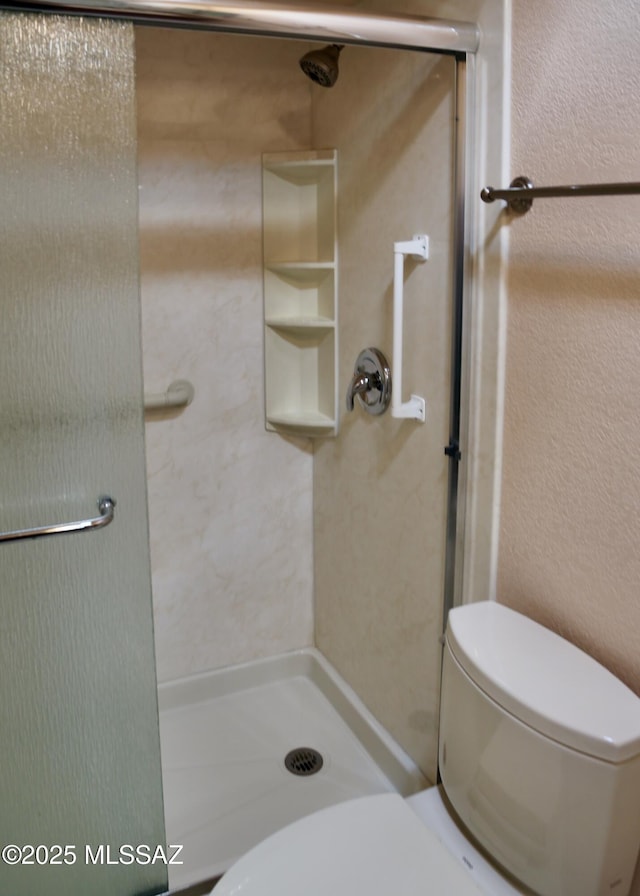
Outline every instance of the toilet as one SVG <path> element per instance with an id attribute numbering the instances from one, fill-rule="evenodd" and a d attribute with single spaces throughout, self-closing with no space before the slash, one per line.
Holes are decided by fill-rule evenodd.
<path id="1" fill-rule="evenodd" d="M 554 633 L 513 610 L 492 601 L 466 605 L 450 611 L 445 639 L 440 716 L 439 765 L 441 783 L 406 799 L 389 793 L 346 801 L 303 818 L 272 835 L 238 860 L 213 889 L 212 896 L 481 896 L 628 896 L 640 845 L 640 699 L 595 660 Z"/>

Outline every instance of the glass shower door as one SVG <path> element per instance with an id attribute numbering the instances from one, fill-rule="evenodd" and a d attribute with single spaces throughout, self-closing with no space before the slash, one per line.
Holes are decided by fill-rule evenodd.
<path id="1" fill-rule="evenodd" d="M 0 542 L 0 849 L 0 893 L 16 896 L 151 896 L 167 889 L 148 544 L 138 289 L 137 210 L 133 32 L 131 24 L 3 13 L 0 17 L 0 195 L 2 199 L 0 246 L 0 533 L 99 516 L 98 499 L 107 494 L 116 501 L 114 521 L 98 529 Z"/>

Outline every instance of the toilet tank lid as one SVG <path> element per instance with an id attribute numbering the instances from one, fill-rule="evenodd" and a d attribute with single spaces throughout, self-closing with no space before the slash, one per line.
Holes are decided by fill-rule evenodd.
<path id="1" fill-rule="evenodd" d="M 454 608 L 449 614 L 447 628 L 447 644 L 453 655 L 472 680 L 504 709 L 537 731 L 567 746 L 608 762 L 621 763 L 640 754 L 640 699 L 624 684 L 589 655 L 550 630 L 519 613 L 492 600 Z"/>

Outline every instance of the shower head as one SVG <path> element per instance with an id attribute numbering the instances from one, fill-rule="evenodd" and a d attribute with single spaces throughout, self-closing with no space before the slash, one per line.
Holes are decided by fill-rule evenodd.
<path id="1" fill-rule="evenodd" d="M 338 75 L 338 57 L 344 45 L 332 44 L 318 50 L 311 51 L 303 56 L 300 60 L 300 66 L 302 70 L 311 80 L 324 87 L 332 87 L 336 82 Z"/>

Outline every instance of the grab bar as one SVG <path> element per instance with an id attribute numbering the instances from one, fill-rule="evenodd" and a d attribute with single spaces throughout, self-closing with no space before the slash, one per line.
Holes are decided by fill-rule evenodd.
<path id="1" fill-rule="evenodd" d="M 104 527 L 110 524 L 114 518 L 115 500 L 107 496 L 102 496 L 98 501 L 99 516 L 73 522 L 12 531 L 0 533 L 0 541 L 8 541 L 26 538 L 31 538 L 89 529 L 96 529 Z"/>
<path id="2" fill-rule="evenodd" d="M 186 380 L 177 380 L 172 382 L 164 393 L 157 393 L 145 394 L 144 399 L 144 410 L 157 410 L 173 408 L 184 407 L 190 404 L 194 397 L 195 391 L 191 382 Z"/>
<path id="3" fill-rule="evenodd" d="M 422 262 L 428 259 L 428 235 L 415 235 L 411 241 L 399 242 L 394 242 L 394 280 L 393 331 L 393 356 L 391 377 L 393 385 L 391 400 L 391 413 L 394 418 L 416 419 L 424 423 L 426 414 L 425 398 L 412 394 L 408 402 L 402 402 L 403 337 L 403 309 L 404 261 L 406 254 Z"/>
<path id="4" fill-rule="evenodd" d="M 508 188 L 498 189 L 488 186 L 481 191 L 481 198 L 485 203 L 490 203 L 496 200 L 505 200 L 512 211 L 518 214 L 524 214 L 530 209 L 535 198 L 562 198 L 578 196 L 585 196 L 592 197 L 622 195 L 634 195 L 640 193 L 640 182 L 608 183 L 543 187 L 535 187 L 528 177 L 522 176 L 514 179 Z"/>

